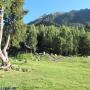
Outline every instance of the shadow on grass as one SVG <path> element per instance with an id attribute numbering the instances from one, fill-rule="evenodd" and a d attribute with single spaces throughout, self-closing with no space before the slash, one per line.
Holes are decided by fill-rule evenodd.
<path id="1" fill-rule="evenodd" d="M 0 89 L 1 90 L 18 90 L 18 87 L 3 87 L 1 88 Z"/>

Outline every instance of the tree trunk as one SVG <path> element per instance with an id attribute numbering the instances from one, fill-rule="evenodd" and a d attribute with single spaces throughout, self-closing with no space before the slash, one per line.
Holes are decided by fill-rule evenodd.
<path id="1" fill-rule="evenodd" d="M 1 19 L 0 17 L 1 20 L 0 21 L 1 21 L 0 26 L 0 57 L 2 61 L 1 68 L 10 68 L 11 65 L 10 65 L 8 57 L 8 52 L 7 52 L 9 44 L 10 38 L 10 33 L 8 36 L 7 41 L 3 50 L 1 48 L 2 39 L 3 31 L 3 25 L 4 25 L 3 21 L 4 11 L 3 6 L 0 10 L 1 14 L 0 12 Z"/>
<path id="2" fill-rule="evenodd" d="M 5 46 L 3 50 L 0 50 L 0 57 L 2 61 L 1 67 L 4 68 L 10 68 L 11 65 L 10 64 L 8 56 L 8 52 L 7 51 L 10 39 L 10 35 L 8 35 L 8 38 Z"/>

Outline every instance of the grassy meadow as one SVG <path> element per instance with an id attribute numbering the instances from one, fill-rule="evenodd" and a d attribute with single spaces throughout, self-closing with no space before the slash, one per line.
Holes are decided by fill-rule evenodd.
<path id="1" fill-rule="evenodd" d="M 12 64 L 13 65 L 12 70 L 8 71 L 0 70 L 0 90 L 90 90 L 90 58 L 84 57 L 66 57 L 54 55 L 38 55 L 26 54 L 22 54 L 24 55 L 19 55 L 16 57 L 11 57 L 10 60 Z"/>

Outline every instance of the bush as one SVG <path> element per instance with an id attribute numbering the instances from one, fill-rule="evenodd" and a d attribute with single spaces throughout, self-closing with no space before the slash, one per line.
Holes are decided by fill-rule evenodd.
<path id="1" fill-rule="evenodd" d="M 23 61 L 32 60 L 37 60 L 37 58 L 31 53 L 27 53 L 29 54 L 19 54 L 15 57 L 21 61 L 22 61 L 25 60 Z"/>

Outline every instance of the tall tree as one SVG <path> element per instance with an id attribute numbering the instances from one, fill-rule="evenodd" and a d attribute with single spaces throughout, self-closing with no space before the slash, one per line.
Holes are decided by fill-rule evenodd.
<path id="1" fill-rule="evenodd" d="M 84 34 L 80 37 L 79 46 L 79 53 L 82 55 L 90 55 L 90 32 L 88 32 Z"/>
<path id="2" fill-rule="evenodd" d="M 25 44 L 28 46 L 31 52 L 35 52 L 37 48 L 36 46 L 37 44 L 37 31 L 34 25 L 30 25 L 32 26 L 28 26 L 28 31 L 26 32 L 28 32 Z"/>
<path id="3" fill-rule="evenodd" d="M 12 34 L 12 37 L 15 33 L 15 31 L 20 24 L 20 27 L 19 26 L 18 30 L 22 30 L 19 28 L 22 28 L 23 30 L 22 25 L 23 27 L 22 19 L 24 15 L 24 12 L 22 7 L 23 3 L 23 0 L 4 0 L 0 1 L 1 6 L 0 4 L 0 18 L 1 16 L 0 21 L 1 21 L 0 28 L 0 57 L 2 61 L 2 67 L 5 68 L 9 68 L 11 65 L 9 61 L 8 54 L 9 45 L 10 41 L 10 37 Z M 2 41 L 2 36 L 5 36 L 3 35 L 4 33 L 6 38 L 7 38 L 5 45 L 3 48 L 2 50 L 2 45 L 3 39 Z M 3 20 L 5 20 L 5 26 L 4 28 L 4 24 Z M 5 10 L 5 15 L 4 13 Z"/>

